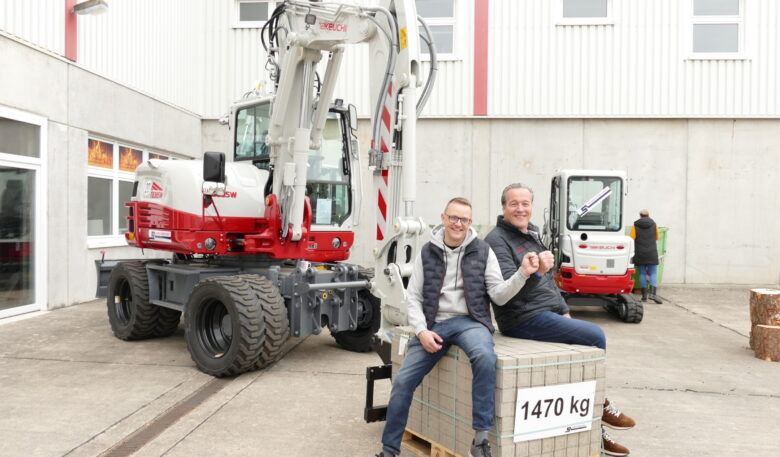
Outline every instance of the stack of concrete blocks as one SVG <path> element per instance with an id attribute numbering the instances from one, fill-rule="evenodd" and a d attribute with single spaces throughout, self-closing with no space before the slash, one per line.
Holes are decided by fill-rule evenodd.
<path id="1" fill-rule="evenodd" d="M 601 415 L 604 401 L 605 381 L 604 351 L 599 348 L 510 338 L 495 334 L 495 351 L 498 357 L 494 429 L 488 435 L 494 457 L 588 457 L 601 455 Z M 452 346 L 448 352 L 425 378 L 414 394 L 406 429 L 432 443 L 436 443 L 461 456 L 468 456 L 474 433 L 472 427 L 471 368 L 467 356 L 459 347 Z M 547 438 L 515 442 L 514 431 L 518 389 L 580 382 L 596 380 L 596 387 L 591 430 Z M 405 357 L 409 341 L 415 337 L 410 327 L 399 327 L 395 333 L 392 346 L 393 375 L 397 374 Z"/>

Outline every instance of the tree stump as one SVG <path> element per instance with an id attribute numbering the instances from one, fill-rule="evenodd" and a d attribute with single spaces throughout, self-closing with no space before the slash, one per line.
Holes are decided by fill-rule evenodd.
<path id="1" fill-rule="evenodd" d="M 755 357 L 763 360 L 776 362 L 780 361 L 780 326 L 760 325 L 759 323 L 752 332 L 755 336 L 754 342 L 755 348 Z"/>
<path id="2" fill-rule="evenodd" d="M 780 326 L 780 290 L 768 289 L 752 289 L 750 299 L 750 314 L 751 320 L 750 349 L 756 349 L 756 325 L 776 326 Z"/>

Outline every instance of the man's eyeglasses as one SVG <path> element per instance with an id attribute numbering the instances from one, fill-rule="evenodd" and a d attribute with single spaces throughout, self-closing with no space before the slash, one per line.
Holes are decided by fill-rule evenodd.
<path id="1" fill-rule="evenodd" d="M 454 216 L 450 215 L 446 215 L 446 216 L 451 224 L 455 224 L 459 222 L 463 225 L 467 225 L 473 221 L 469 218 Z"/>

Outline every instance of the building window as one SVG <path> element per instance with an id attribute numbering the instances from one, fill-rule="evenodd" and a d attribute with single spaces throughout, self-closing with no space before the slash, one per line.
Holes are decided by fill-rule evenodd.
<path id="1" fill-rule="evenodd" d="M 416 0 L 417 14 L 425 19 L 431 31 L 436 48 L 438 58 L 449 58 L 455 57 L 455 0 Z M 428 56 L 428 49 L 424 42 L 421 45 L 421 52 L 423 56 Z"/>
<path id="2" fill-rule="evenodd" d="M 257 28 L 262 27 L 269 18 L 275 7 L 275 2 L 267 0 L 237 0 L 235 4 L 235 23 L 234 27 L 239 28 Z"/>
<path id="3" fill-rule="evenodd" d="M 134 178 L 134 173 L 137 167 L 147 159 L 168 160 L 167 156 L 127 145 L 89 137 L 87 154 L 88 174 L 87 199 L 87 233 L 90 247 L 98 247 L 125 244 L 121 235 L 127 231 L 127 211 L 125 204 L 131 200 Z"/>
<path id="4" fill-rule="evenodd" d="M 612 0 L 560 0 L 555 3 L 559 6 L 558 24 L 563 25 L 603 25 L 612 23 Z"/>
<path id="5" fill-rule="evenodd" d="M 694 58 L 741 58 L 744 46 L 744 0 L 692 0 L 691 42 L 691 50 Z"/>

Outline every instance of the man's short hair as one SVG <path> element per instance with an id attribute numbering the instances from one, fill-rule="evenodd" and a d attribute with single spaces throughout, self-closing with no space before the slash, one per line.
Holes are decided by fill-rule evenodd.
<path id="1" fill-rule="evenodd" d="M 640 216 L 641 217 L 649 217 L 649 211 L 647 209 L 643 209 L 639 212 Z"/>
<path id="2" fill-rule="evenodd" d="M 450 200 L 445 206 L 445 211 L 451 204 L 456 203 L 461 205 L 468 206 L 471 210 L 472 206 L 469 200 L 465 198 L 461 197 L 455 197 Z"/>
<path id="3" fill-rule="evenodd" d="M 508 191 L 514 189 L 525 189 L 530 192 L 532 201 L 533 201 L 534 195 L 533 190 L 527 185 L 522 183 L 516 182 L 518 183 L 513 183 L 505 187 L 502 192 L 501 199 L 501 204 L 503 207 L 506 203 L 506 198 L 505 196 Z"/>

